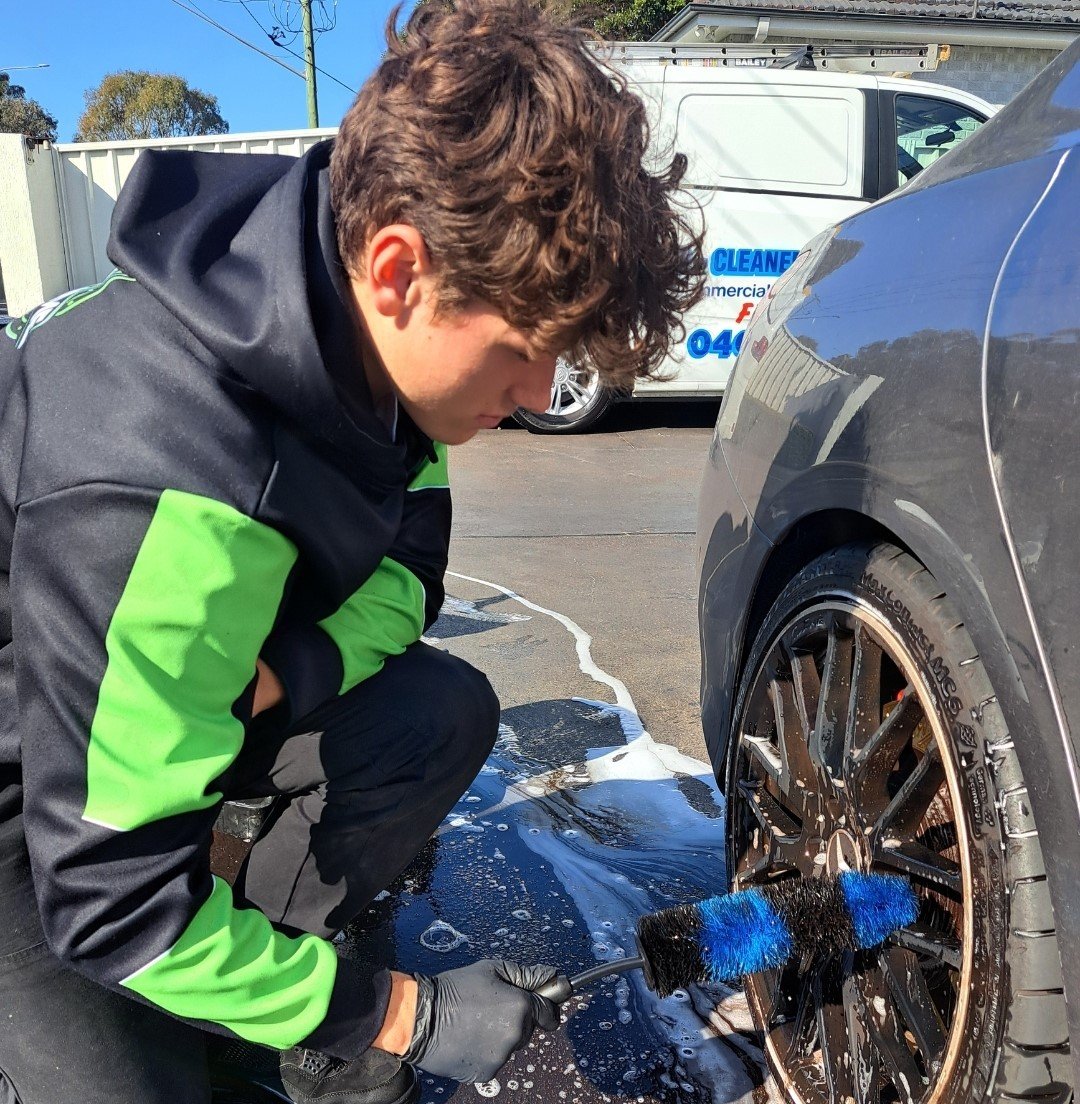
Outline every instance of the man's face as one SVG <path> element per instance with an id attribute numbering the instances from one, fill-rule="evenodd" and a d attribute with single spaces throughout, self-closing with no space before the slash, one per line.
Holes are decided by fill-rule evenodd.
<path id="1" fill-rule="evenodd" d="M 397 331 L 404 340 L 391 342 L 382 351 L 382 365 L 399 401 L 416 424 L 432 439 L 451 445 L 463 444 L 483 428 L 494 428 L 520 406 L 540 414 L 548 409 L 556 362 L 555 356 L 532 354 L 524 337 L 508 326 L 499 313 L 487 304 L 475 304 L 452 315 L 437 317 L 424 306 L 415 313 L 405 331 Z"/>
<path id="2" fill-rule="evenodd" d="M 366 375 L 376 398 L 392 392 L 412 419 L 431 439 L 453 445 L 464 443 L 483 428 L 492 428 L 520 406 L 540 414 L 549 408 L 556 356 L 531 350 L 523 334 L 511 328 L 491 304 L 479 303 L 442 315 L 436 313 L 436 284 L 422 239 L 411 226 L 397 225 L 383 229 L 373 237 L 361 276 L 352 278 L 353 294 L 364 325 Z"/>

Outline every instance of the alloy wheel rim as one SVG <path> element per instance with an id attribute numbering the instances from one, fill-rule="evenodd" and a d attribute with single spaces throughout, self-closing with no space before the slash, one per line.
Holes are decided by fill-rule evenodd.
<path id="1" fill-rule="evenodd" d="M 564 417 L 580 413 L 594 401 L 599 388 L 599 376 L 595 371 L 578 366 L 563 357 L 558 357 L 556 365 L 556 369 L 552 384 L 550 405 L 547 411 L 547 415 Z"/>
<path id="2" fill-rule="evenodd" d="M 907 875 L 920 901 L 920 918 L 877 951 L 837 953 L 802 974 L 798 965 L 750 977 L 746 987 L 751 1010 L 788 1095 L 802 1104 L 936 1104 L 956 1063 L 971 985 L 971 879 L 967 829 L 962 813 L 959 772 L 929 687 L 905 644 L 873 609 L 849 595 L 818 603 L 793 617 L 772 642 L 757 671 L 743 712 L 729 810 L 732 821 L 732 864 L 737 889 L 794 876 L 812 877 L 849 868 Z"/>

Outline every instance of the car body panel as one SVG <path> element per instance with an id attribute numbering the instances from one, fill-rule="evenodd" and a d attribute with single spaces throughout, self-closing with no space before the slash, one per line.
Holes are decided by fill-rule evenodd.
<path id="1" fill-rule="evenodd" d="M 703 726 L 720 784 L 742 662 L 767 602 L 800 567 L 799 540 L 816 553 L 826 550 L 834 526 L 838 543 L 861 537 L 889 539 L 906 547 L 927 567 L 955 603 L 997 693 L 1021 762 L 1045 850 L 1054 860 L 1049 876 L 1068 992 L 1080 989 L 1080 804 L 1076 784 L 1076 732 L 1067 721 L 1080 715 L 1080 680 L 1076 667 L 1080 590 L 1072 579 L 1080 453 L 1074 442 L 1080 396 L 1080 254 L 1073 215 L 1080 155 L 1070 152 L 1080 137 L 1080 43 L 989 124 L 906 187 L 815 239 L 753 318 L 718 422 L 704 482 L 700 519 Z M 985 765 L 972 763 L 965 779 L 976 815 L 1009 818 L 1010 809 L 983 808 L 978 773 Z M 1069 1002 L 1073 1037 L 1080 1037 L 1080 1002 Z"/>
<path id="2" fill-rule="evenodd" d="M 965 232 L 970 195 L 952 183 L 909 199 L 884 201 L 814 242 L 809 264 L 756 314 L 717 425 L 716 438 L 742 499 L 764 535 L 775 546 L 803 517 L 828 509 L 847 509 L 874 520 L 892 532 L 972 534 L 996 511 L 982 435 L 980 395 L 982 337 L 995 281 L 1011 241 L 1039 197 L 1057 162 L 1052 155 L 989 175 L 1000 217 L 978 235 Z M 1003 548 L 995 570 L 979 564 L 984 549 L 965 549 L 966 539 L 948 538 L 970 561 L 973 580 L 1012 571 Z M 948 373 L 954 402 L 925 404 L 923 396 L 934 391 L 943 371 Z M 727 714 L 719 703 L 705 716 L 708 730 L 726 730 Z M 710 684 L 731 688 L 731 679 L 709 678 Z M 946 500 L 935 499 L 938 487 L 949 489 Z M 946 281 L 936 275 L 951 268 L 954 274 Z"/>

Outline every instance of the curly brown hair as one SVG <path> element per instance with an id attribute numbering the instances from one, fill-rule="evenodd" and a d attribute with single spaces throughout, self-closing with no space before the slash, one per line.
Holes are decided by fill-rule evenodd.
<path id="1" fill-rule="evenodd" d="M 680 317 L 701 297 L 704 273 L 701 242 L 678 207 L 686 160 L 681 154 L 657 171 L 650 171 L 649 132 L 643 103 L 619 75 L 600 66 L 586 30 L 556 23 L 530 0 L 428 0 L 417 7 L 398 34 L 399 5 L 386 24 L 389 51 L 342 121 L 331 159 L 332 200 L 341 255 L 353 276 L 376 229 L 399 221 L 420 231 L 433 262 L 438 310 L 449 315 L 469 302 L 488 302 L 538 350 L 564 354 L 595 367 L 608 387 L 628 388 L 635 378 L 655 376 L 673 344 L 685 335 Z"/>

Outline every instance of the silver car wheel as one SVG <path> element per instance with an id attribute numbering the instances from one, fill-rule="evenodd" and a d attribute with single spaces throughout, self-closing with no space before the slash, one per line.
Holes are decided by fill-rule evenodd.
<path id="1" fill-rule="evenodd" d="M 600 380 L 596 371 L 580 367 L 563 357 L 559 357 L 557 363 L 551 391 L 551 401 L 547 411 L 547 415 L 564 417 L 576 414 L 586 409 L 594 402 L 600 387 Z"/>

